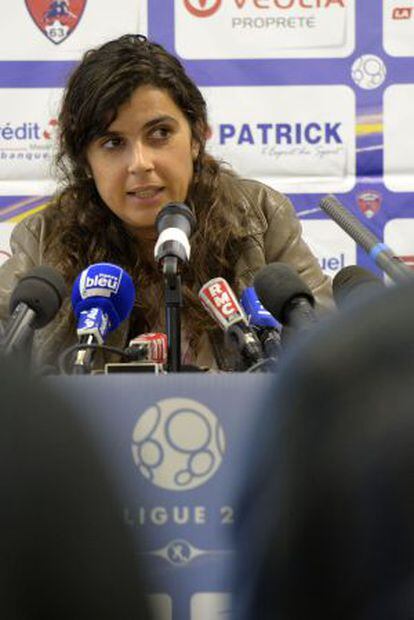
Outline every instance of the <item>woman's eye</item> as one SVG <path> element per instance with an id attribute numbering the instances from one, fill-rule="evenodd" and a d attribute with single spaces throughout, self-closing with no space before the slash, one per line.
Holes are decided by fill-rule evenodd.
<path id="1" fill-rule="evenodd" d="M 151 132 L 151 137 L 157 140 L 162 140 L 166 139 L 170 136 L 171 132 L 170 128 L 168 127 L 158 127 Z"/>
<path id="2" fill-rule="evenodd" d="M 103 140 L 101 144 L 103 148 L 108 149 L 114 149 L 122 145 L 122 139 L 117 137 L 111 137 Z"/>

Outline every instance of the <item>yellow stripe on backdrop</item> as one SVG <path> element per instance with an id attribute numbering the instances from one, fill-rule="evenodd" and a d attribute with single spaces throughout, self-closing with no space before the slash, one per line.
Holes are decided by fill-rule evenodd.
<path id="1" fill-rule="evenodd" d="M 8 221 L 12 222 L 17 223 L 29 216 L 35 213 L 43 210 L 48 204 L 48 202 L 45 202 L 45 203 L 34 208 L 26 211 L 17 215 L 16 216 L 11 218 Z"/>
<path id="2" fill-rule="evenodd" d="M 38 204 L 40 200 L 45 197 L 39 196 L 31 196 L 31 197 L 15 203 L 9 205 L 0 209 L 0 221 L 7 222 L 12 222 L 16 223 L 24 219 L 30 215 L 42 210 L 49 204 L 49 200 L 45 200 L 45 203 Z M 12 215 L 9 218 L 5 217 L 7 214 L 13 214 L 17 210 L 27 205 L 27 209 L 14 216 Z M 33 204 L 36 204 L 36 206 L 32 208 L 29 207 Z"/>
<path id="3" fill-rule="evenodd" d="M 0 216 L 2 216 L 15 210 L 15 209 L 23 206 L 32 204 L 33 202 L 37 202 L 43 197 L 41 196 L 37 196 L 35 197 L 31 196 L 31 197 L 3 208 L 0 208 Z"/>
<path id="4" fill-rule="evenodd" d="M 367 135 L 372 134 L 379 134 L 383 132 L 383 124 L 381 123 L 378 123 L 374 124 L 357 124 L 356 131 L 357 136 Z"/>

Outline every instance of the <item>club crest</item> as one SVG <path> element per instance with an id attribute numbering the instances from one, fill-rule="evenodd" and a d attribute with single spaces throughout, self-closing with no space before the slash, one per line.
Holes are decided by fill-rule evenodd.
<path id="1" fill-rule="evenodd" d="M 373 217 L 379 210 L 381 206 L 382 198 L 378 192 L 372 191 L 362 193 L 357 196 L 357 200 L 359 208 L 363 215 L 369 219 Z"/>
<path id="2" fill-rule="evenodd" d="M 79 23 L 88 0 L 25 0 L 26 6 L 32 19 L 44 35 L 54 44 L 60 44 L 70 36 Z"/>

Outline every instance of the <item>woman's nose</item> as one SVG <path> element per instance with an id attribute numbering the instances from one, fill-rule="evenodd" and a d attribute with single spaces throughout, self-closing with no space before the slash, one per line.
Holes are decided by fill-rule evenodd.
<path id="1" fill-rule="evenodd" d="M 132 145 L 128 167 L 128 172 L 135 174 L 145 171 L 145 172 L 150 171 L 154 169 L 153 156 L 152 149 L 148 146 L 144 144 L 140 141 L 138 141 Z"/>

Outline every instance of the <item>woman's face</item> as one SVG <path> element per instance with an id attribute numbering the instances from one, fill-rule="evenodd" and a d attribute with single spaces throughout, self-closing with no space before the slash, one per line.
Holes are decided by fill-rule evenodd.
<path id="1" fill-rule="evenodd" d="M 131 232 L 139 238 L 156 238 L 154 225 L 157 214 L 168 202 L 185 202 L 193 173 L 193 164 L 198 152 L 198 147 L 192 140 L 190 125 L 180 109 L 166 91 L 150 86 L 141 86 L 136 89 L 130 100 L 121 106 L 114 121 L 110 125 L 104 135 L 92 141 L 87 150 L 87 159 L 95 183 L 100 196 L 109 209 L 120 218 Z"/>

